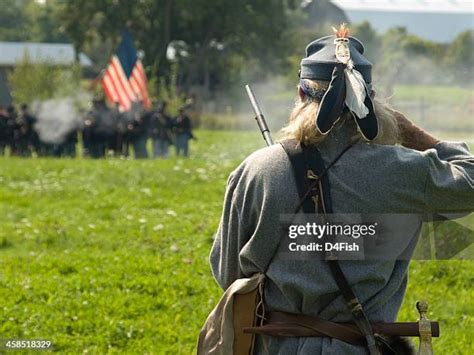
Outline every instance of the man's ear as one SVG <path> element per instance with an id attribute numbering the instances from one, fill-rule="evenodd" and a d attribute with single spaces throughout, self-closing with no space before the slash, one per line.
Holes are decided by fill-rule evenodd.
<path id="1" fill-rule="evenodd" d="M 301 87 L 302 86 L 298 86 L 298 93 L 301 100 L 303 100 L 305 96 L 305 94 Z"/>

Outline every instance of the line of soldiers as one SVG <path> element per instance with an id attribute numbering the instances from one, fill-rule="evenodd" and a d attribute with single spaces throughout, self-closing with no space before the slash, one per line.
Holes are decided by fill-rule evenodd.
<path id="1" fill-rule="evenodd" d="M 37 120 L 34 116 L 29 113 L 27 104 L 21 104 L 18 113 L 13 105 L 6 108 L 0 105 L 0 155 L 4 155 L 7 147 L 9 148 L 12 156 L 31 156 L 33 150 L 39 154 L 43 152 L 44 148 L 42 145 L 37 132 L 34 128 Z"/>
<path id="2" fill-rule="evenodd" d="M 83 151 L 84 155 L 94 158 L 103 158 L 110 152 L 115 156 L 128 156 L 132 146 L 135 158 L 146 158 L 150 156 L 158 158 L 167 158 L 169 154 L 169 145 L 174 144 L 176 148 L 176 156 L 189 156 L 189 139 L 195 139 L 192 132 L 191 121 L 184 107 L 179 110 L 179 114 L 173 118 L 166 113 L 166 102 L 162 102 L 155 110 L 146 111 L 138 101 L 132 104 L 131 110 L 124 112 L 120 111 L 117 103 L 114 108 L 109 109 L 103 100 L 94 100 L 92 109 L 84 115 L 83 124 L 72 130 L 65 135 L 60 143 L 51 144 L 42 141 L 36 128 L 37 118 L 28 112 L 27 104 L 22 104 L 18 114 L 12 105 L 5 109 L 0 106 L 0 155 L 4 155 L 7 147 L 8 147 L 12 156 L 31 156 L 34 151 L 38 156 L 75 157 L 79 134 L 82 134 Z M 148 153 L 147 144 L 149 138 L 152 142 L 152 154 Z"/>
<path id="3" fill-rule="evenodd" d="M 169 154 L 169 145 L 174 144 L 176 148 L 176 155 L 188 157 L 189 153 L 189 140 L 195 138 L 192 132 L 191 120 L 187 114 L 185 108 L 181 108 L 177 116 L 173 118 L 166 113 L 166 102 L 161 102 L 155 110 L 148 111 L 138 102 L 133 102 L 130 111 L 120 112 L 118 103 L 113 109 L 109 109 L 103 100 L 94 100 L 92 110 L 87 114 L 84 123 L 83 133 L 84 151 L 93 158 L 100 158 L 105 156 L 108 151 L 112 151 L 115 156 L 128 156 L 132 146 L 135 158 L 142 159 L 151 156 L 157 158 L 167 158 Z M 147 144 L 149 138 L 152 142 L 152 154 L 148 153 Z"/>

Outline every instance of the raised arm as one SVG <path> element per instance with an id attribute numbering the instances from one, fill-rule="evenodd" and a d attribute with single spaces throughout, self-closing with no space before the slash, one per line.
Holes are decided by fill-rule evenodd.
<path id="1" fill-rule="evenodd" d="M 395 116 L 398 122 L 400 131 L 402 145 L 408 148 L 421 151 L 424 158 L 424 163 L 426 171 L 426 180 L 424 190 L 424 200 L 427 212 L 440 213 L 474 212 L 474 157 L 470 152 L 468 146 L 464 143 L 447 142 L 441 141 L 419 127 L 409 120 L 400 112 L 394 111 Z"/>

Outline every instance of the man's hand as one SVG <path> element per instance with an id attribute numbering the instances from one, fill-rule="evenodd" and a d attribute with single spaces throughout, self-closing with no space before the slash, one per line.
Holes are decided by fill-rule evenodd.
<path id="1" fill-rule="evenodd" d="M 401 144 L 405 147 L 419 151 L 423 151 L 434 147 L 439 141 L 439 140 L 427 132 L 417 126 L 411 121 L 404 116 L 401 112 L 391 109 L 390 109 L 396 118 L 400 132 L 400 136 Z"/>

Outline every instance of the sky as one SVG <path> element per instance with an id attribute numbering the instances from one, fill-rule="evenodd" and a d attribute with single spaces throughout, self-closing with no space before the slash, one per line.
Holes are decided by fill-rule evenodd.
<path id="1" fill-rule="evenodd" d="M 474 12 L 474 0 L 330 0 L 343 9 L 358 10 L 371 10 L 405 12 L 427 12 L 473 14 Z"/>
<path id="2" fill-rule="evenodd" d="M 379 32 L 383 32 L 392 27 L 399 26 L 407 28 L 408 32 L 430 40 L 442 43 L 450 42 L 461 32 L 468 30 L 474 30 L 474 0 L 361 0 L 330 0 L 335 4 L 345 11 L 351 23 L 359 23 L 366 20 Z"/>

